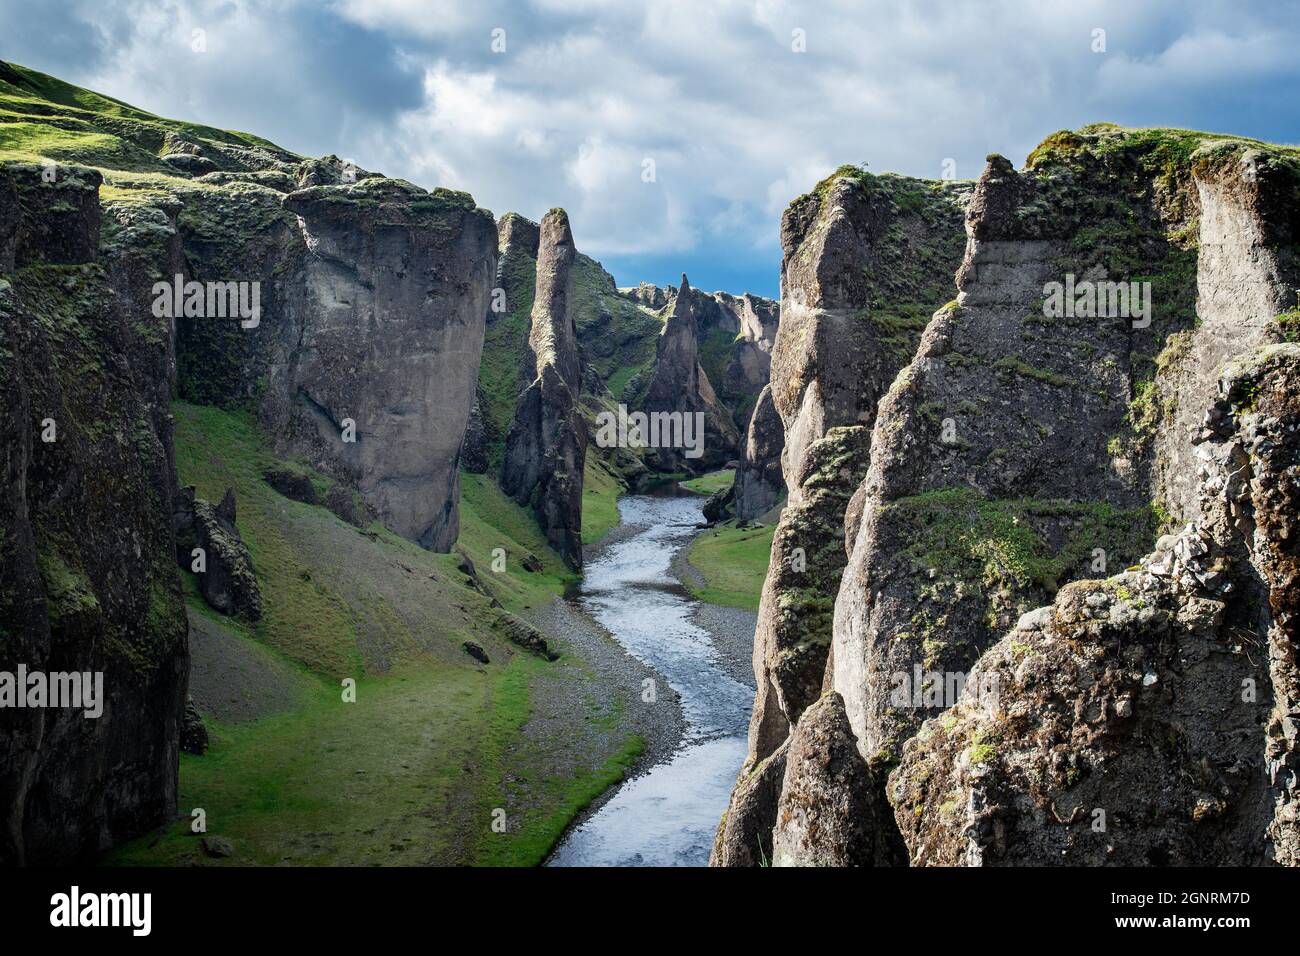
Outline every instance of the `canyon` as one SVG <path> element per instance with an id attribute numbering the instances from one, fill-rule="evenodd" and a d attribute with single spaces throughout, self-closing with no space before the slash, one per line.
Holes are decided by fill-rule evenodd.
<path id="1" fill-rule="evenodd" d="M 1237 137 L 1100 124 L 1049 135 L 1020 168 L 995 153 L 975 181 L 932 181 L 844 166 L 788 205 L 781 222 L 781 299 L 616 281 L 579 243 L 565 211 L 495 217 L 465 192 L 416 186 L 330 157 L 303 158 L 258 137 L 163 119 L 12 63 L 0 66 L 0 389 L 6 490 L 0 546 L 0 670 L 103 675 L 102 716 L 42 707 L 0 710 L 0 862 L 250 863 L 541 863 L 588 803 L 651 765 L 608 806 L 652 806 L 656 786 L 705 753 L 710 787 L 727 800 L 711 844 L 693 817 L 678 857 L 719 866 L 1300 864 L 1297 622 L 1300 491 L 1300 151 Z M 753 706 L 718 654 L 682 658 L 708 636 L 670 574 L 691 540 L 733 548 L 772 536 L 752 636 Z M 703 452 L 597 440 L 598 422 L 627 411 L 699 416 Z M 255 283 L 258 321 L 153 308 L 156 283 Z M 1138 282 L 1130 310 L 1045 308 L 1052 289 L 1104 288 Z M 568 832 L 566 859 L 640 859 L 591 847 L 620 826 L 607 814 Z M 238 834 L 239 848 L 185 831 L 195 805 Z M 695 504 L 647 495 L 677 482 L 709 494 L 697 529 Z M 625 621 L 629 606 L 673 617 L 671 656 L 652 621 Z M 258 802 L 270 771 L 292 799 Z M 329 812 L 294 813 L 332 786 Z M 631 634 L 620 648 L 587 614 Z M 625 601 L 604 579 L 648 593 Z"/>

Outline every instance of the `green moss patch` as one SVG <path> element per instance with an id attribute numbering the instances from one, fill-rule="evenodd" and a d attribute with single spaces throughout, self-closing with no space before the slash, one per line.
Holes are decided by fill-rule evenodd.
<path id="1" fill-rule="evenodd" d="M 1149 508 L 1121 509 L 1102 502 L 1026 499 L 988 500 L 971 489 L 954 487 L 890 501 L 884 508 L 903 545 L 902 553 L 920 573 L 934 570 L 945 578 L 979 583 L 987 587 L 1010 586 L 1020 589 L 1036 587 L 1053 594 L 1069 573 L 1085 567 L 1096 547 L 1106 550 L 1108 567 L 1123 567 L 1142 554 L 1154 538 L 1157 520 Z"/>

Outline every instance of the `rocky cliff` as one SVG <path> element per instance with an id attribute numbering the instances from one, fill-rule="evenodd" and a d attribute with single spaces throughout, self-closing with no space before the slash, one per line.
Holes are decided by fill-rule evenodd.
<path id="1" fill-rule="evenodd" d="M 489 292 L 495 270 L 495 229 L 491 217 L 464 194 L 424 190 L 396 180 L 369 178 L 354 184 L 315 186 L 288 194 L 282 205 L 296 216 L 306 250 L 301 274 L 303 307 L 297 342 L 283 370 L 271 370 L 262 418 L 280 439 L 282 453 L 303 455 L 323 471 L 353 483 L 388 528 L 433 550 L 449 551 L 458 534 L 458 460 L 477 381 Z M 343 420 L 356 423 L 350 441 Z"/>
<path id="2" fill-rule="evenodd" d="M 446 552 L 455 540 L 457 528 L 457 461 L 473 398 L 495 260 L 495 232 L 491 218 L 464 195 L 436 189 L 432 194 L 404 182 L 363 174 L 353 181 L 339 162 L 303 163 L 294 183 L 316 183 L 284 192 L 243 180 L 172 189 L 183 205 L 179 218 L 186 255 L 187 277 L 202 282 L 258 282 L 262 311 L 255 326 L 182 316 L 177 333 L 182 394 L 193 401 L 224 405 L 256 400 L 261 421 L 285 456 L 301 456 L 326 473 L 354 485 L 386 527 L 429 548 Z"/>
<path id="3" fill-rule="evenodd" d="M 1300 866 L 1300 820 L 1297 816 L 1296 617 L 1300 599 L 1296 576 L 1300 399 L 1300 345 L 1264 346 L 1229 363 L 1205 430 L 1192 447 L 1198 464 L 1195 518 L 1179 533 L 1161 538 L 1152 554 L 1114 577 L 1068 584 L 1051 605 L 1029 613 L 979 660 L 968 686 L 994 688 L 989 700 L 969 691 L 939 719 L 927 721 L 907 745 L 889 783 L 896 818 L 915 865 L 1258 865 L 1269 862 Z"/>
<path id="4" fill-rule="evenodd" d="M 697 473 L 717 468 L 734 457 L 739 440 L 739 434 L 730 414 L 719 400 L 700 361 L 699 324 L 696 306 L 687 278 L 684 274 L 680 286 L 670 306 L 658 339 L 654 370 L 644 403 L 645 412 L 679 413 L 701 423 L 701 427 L 683 424 L 683 435 L 692 428 L 703 431 L 695 440 L 698 447 L 686 448 L 684 442 L 662 442 L 657 452 L 662 470 L 671 471 L 681 468 Z"/>
<path id="5" fill-rule="evenodd" d="M 781 469 L 781 457 L 784 446 L 784 427 L 771 396 L 771 386 L 765 385 L 760 393 L 751 416 L 734 482 L 734 505 L 736 517 L 741 520 L 750 521 L 757 519 L 777 505 L 785 492 L 784 478 Z"/>
<path id="6" fill-rule="evenodd" d="M 362 526 L 375 514 L 391 529 L 428 548 L 447 550 L 458 533 L 457 463 L 471 406 L 496 255 L 493 220 L 465 194 L 423 190 L 335 159 L 305 160 L 256 137 L 169 121 L 21 67 L 0 63 L 6 133 L 0 154 L 0 311 L 4 312 L 3 380 L 10 397 L 5 425 L 7 510 L 0 542 L 4 572 L 0 670 L 103 674 L 103 714 L 93 719 L 67 708 L 3 709 L 0 777 L 5 809 L 0 855 L 5 861 L 60 862 L 88 856 L 175 817 L 177 753 L 188 671 L 187 626 L 177 562 L 199 574 L 197 591 L 217 609 L 248 623 L 264 616 L 254 552 L 241 541 L 233 494 L 207 501 L 176 492 L 172 398 L 228 408 L 233 422 L 250 412 L 277 453 L 340 480 L 329 486 L 328 507 Z M 267 627 L 278 634 L 287 608 L 277 604 Z"/>
<path id="7" fill-rule="evenodd" d="M 13 682 L 24 668 L 29 679 L 7 689 L 0 720 L 0 863 L 50 864 L 85 858 L 172 818 L 176 812 L 178 739 L 188 671 L 187 628 L 171 526 L 174 477 L 169 399 L 174 374 L 171 322 L 144 309 L 153 280 L 180 267 L 175 219 L 164 210 L 143 211 L 121 203 L 100 204 L 101 174 L 81 167 L 6 163 L 0 167 L 0 377 L 5 393 L 3 418 L 5 486 L 0 557 L 0 670 Z M 86 692 L 103 689 L 94 707 L 28 696 L 36 674 L 52 695 L 61 675 L 77 675 Z M 28 705 L 16 709 L 15 691 Z"/>
<path id="8" fill-rule="evenodd" d="M 750 726 L 749 754 L 713 855 L 715 864 L 748 864 L 756 850 L 738 845 L 753 823 L 741 820 L 737 801 L 786 739 L 792 723 L 821 693 L 831 638 L 831 612 L 845 558 L 844 522 L 849 500 L 865 472 L 877 402 L 908 358 L 930 313 L 952 295 L 945 269 L 956 270 L 962 252 L 962 212 L 970 185 L 934 183 L 891 176 L 874 176 L 847 166 L 790 205 L 782 220 L 783 268 L 782 316 L 772 358 L 771 400 L 784 428 L 782 466 L 789 497 L 773 539 L 772 559 L 762 595 L 753 654 L 758 690 Z M 776 806 L 769 804 L 751 810 L 765 815 L 764 827 L 770 832 Z"/>
<path id="9" fill-rule="evenodd" d="M 1150 787 L 1124 786 L 1123 766 L 1139 767 L 1158 724 L 1179 730 L 1166 736 L 1172 763 L 1220 748 L 1226 738 L 1188 728 L 1189 712 L 1220 694 L 1223 713 L 1230 683 L 1266 676 L 1243 662 L 1216 659 L 1230 632 L 1249 646 L 1279 645 L 1263 592 L 1235 584 L 1240 608 L 1216 609 L 1159 587 L 1132 603 L 1106 596 L 1115 587 L 1132 594 L 1136 582 L 1063 588 L 1067 582 L 1130 567 L 1154 542 L 1161 527 L 1203 514 L 1205 493 L 1192 472 L 1194 428 L 1214 403 L 1224 359 L 1287 333 L 1276 317 L 1292 299 L 1295 276 L 1296 160 L 1287 150 L 1172 131 L 1128 131 L 1102 126 L 1050 137 L 1019 172 L 992 156 L 967 210 L 967 249 L 956 278 L 958 299 L 934 314 L 912 359 L 879 402 L 864 479 L 844 519 L 851 552 L 834 605 L 833 647 L 824 685 L 839 695 L 862 762 L 851 779 L 868 780 L 877 838 L 856 862 L 880 862 L 880 847 L 900 837 L 889 820 L 896 814 L 912 862 L 1059 862 L 1067 843 L 1075 862 L 1210 860 L 1210 846 L 1240 845 L 1239 855 L 1262 859 L 1267 817 L 1294 814 L 1289 791 L 1273 789 L 1269 798 L 1240 755 L 1262 752 L 1264 741 L 1224 749 L 1220 768 L 1204 767 L 1196 790 L 1177 796 L 1207 840 L 1202 851 L 1181 824 L 1154 825 L 1165 810 Z M 1135 691 L 1112 668 L 1119 660 L 1147 688 L 1164 681 L 1162 660 L 1122 639 L 1124 629 L 1156 649 L 1185 645 L 1189 673 L 1134 733 Z M 1113 842 L 1077 836 L 1100 790 L 1112 820 L 1150 822 L 1149 835 L 1117 852 Z M 1234 545 L 1204 533 L 1202 523 L 1163 547 L 1196 558 Z M 1241 737 L 1275 705 L 1267 690 L 1224 724 Z M 954 723 L 980 711 L 958 754 L 937 741 Z M 1064 711 L 1059 721 L 1017 723 L 1047 698 Z M 1286 719 L 1275 716 L 1271 748 L 1286 766 Z M 804 840 L 785 862 L 817 864 L 823 851 Z M 787 424 L 787 455 L 804 444 L 801 423 Z M 1124 650 L 1079 652 L 1083 634 Z M 787 754 L 784 780 L 808 776 Z M 965 688 L 968 710 L 942 713 Z M 1020 629 L 975 666 L 1017 619 Z M 1224 586 L 1227 564 L 1212 569 L 1211 586 Z M 1023 617 L 1059 594 L 1056 609 Z M 1227 808 L 1248 805 L 1254 822 Z M 1283 412 L 1273 428 L 1293 428 Z M 1041 799 L 1054 788 L 1061 802 Z"/>
<path id="10" fill-rule="evenodd" d="M 576 252 L 566 213 L 559 209 L 550 211 L 541 224 L 537 263 L 537 276 L 525 368 L 526 386 L 519 396 L 514 420 L 507 434 L 501 488 L 522 504 L 531 504 L 546 537 L 572 569 L 582 567 L 581 520 L 583 477 L 587 444 L 586 427 L 579 404 L 582 381 L 576 327 L 571 302 Z"/>

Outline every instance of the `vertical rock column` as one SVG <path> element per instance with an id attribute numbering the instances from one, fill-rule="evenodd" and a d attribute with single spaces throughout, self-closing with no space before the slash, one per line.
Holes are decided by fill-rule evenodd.
<path id="1" fill-rule="evenodd" d="M 960 263 L 964 246 L 963 211 L 969 187 L 960 183 L 948 186 L 845 168 L 791 205 L 782 219 L 783 262 L 781 316 L 771 360 L 770 400 L 783 428 L 782 468 L 789 497 L 774 536 L 769 570 L 762 593 L 753 654 L 757 690 L 749 734 L 749 752 L 711 858 L 714 865 L 753 865 L 758 858 L 749 834 L 771 828 L 777 814 L 774 801 L 753 798 L 772 789 L 755 783 L 772 775 L 793 723 L 822 693 L 831 641 L 834 600 L 846 559 L 844 526 L 852 497 L 866 472 L 877 402 L 909 358 L 931 313 L 952 294 L 952 276 Z M 765 825 L 755 824 L 754 815 L 766 815 Z M 764 414 L 761 399 L 754 423 Z"/>
<path id="2" fill-rule="evenodd" d="M 530 379 L 518 398 L 515 416 L 508 433 L 502 475 L 502 489 L 520 504 L 531 504 L 549 542 L 575 571 L 582 566 L 581 525 L 582 492 L 587 436 L 579 405 L 581 374 L 574 317 L 571 311 L 572 273 L 576 252 L 566 212 L 554 208 L 542 219 L 537 264 L 537 280 L 532 313 L 526 372 Z"/>

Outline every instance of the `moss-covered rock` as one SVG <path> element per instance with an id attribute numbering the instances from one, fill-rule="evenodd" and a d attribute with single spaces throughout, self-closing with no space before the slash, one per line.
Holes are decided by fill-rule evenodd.
<path id="1" fill-rule="evenodd" d="M 20 222 L 21 266 L 0 281 L 0 381 L 4 382 L 5 502 L 0 540 L 0 670 L 103 675 L 103 714 L 93 720 L 74 708 L 3 709 L 0 713 L 0 804 L 5 808 L 0 837 L 0 861 L 54 864 L 87 857 L 114 842 L 160 825 L 175 815 L 178 735 L 188 668 L 187 632 L 171 528 L 172 493 L 171 430 L 165 410 L 169 387 L 170 338 L 133 310 L 131 295 L 151 270 L 168 267 L 172 244 L 141 242 L 123 234 L 109 254 L 96 259 L 100 220 L 96 175 L 42 180 L 43 167 L 7 165 L 0 175 L 18 188 L 0 191 L 0 222 Z"/>

